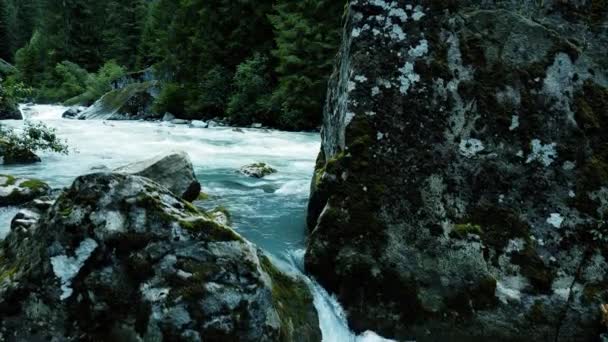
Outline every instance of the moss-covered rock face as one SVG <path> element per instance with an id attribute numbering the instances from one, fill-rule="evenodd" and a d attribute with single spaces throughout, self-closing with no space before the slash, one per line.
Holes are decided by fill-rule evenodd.
<path id="1" fill-rule="evenodd" d="M 153 103 L 158 91 L 158 81 L 146 81 L 139 83 L 130 83 L 122 85 L 122 87 L 110 91 L 88 108 L 77 115 L 77 119 L 98 119 L 115 120 L 136 119 L 159 118 L 160 114 L 154 112 L 152 108 Z"/>
<path id="2" fill-rule="evenodd" d="M 320 341 L 318 319 L 306 284 L 277 270 L 261 252 L 226 225 L 218 224 L 212 218 L 149 179 L 138 176 L 114 173 L 100 173 L 80 177 L 62 194 L 35 225 L 13 230 L 0 245 L 0 328 L 4 335 L 20 341 L 41 340 L 78 340 L 101 341 L 109 340 L 198 341 Z M 5 176 L 3 183 L 16 181 Z"/>
<path id="3" fill-rule="evenodd" d="M 541 340 L 595 340 L 604 330 L 600 323 L 599 303 L 608 302 L 607 247 L 608 181 L 608 60 L 604 50 L 608 43 L 608 10 L 603 1 L 460 1 L 350 0 L 347 11 L 343 45 L 330 84 L 324 118 L 322 150 L 314 172 L 308 221 L 311 233 L 306 258 L 306 268 L 345 305 L 351 326 L 358 331 L 370 329 L 400 340 L 482 340 L 492 337 L 502 340 L 536 339 Z"/>
<path id="4" fill-rule="evenodd" d="M 23 204 L 45 195 L 50 191 L 50 187 L 45 183 L 39 180 L 18 178 L 10 175 L 0 175 L 0 207 L 5 206 L 14 206 Z"/>

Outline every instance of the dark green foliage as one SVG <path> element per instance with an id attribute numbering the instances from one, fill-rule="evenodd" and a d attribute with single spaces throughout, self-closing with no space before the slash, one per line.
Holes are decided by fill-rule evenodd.
<path id="1" fill-rule="evenodd" d="M 268 58 L 259 54 L 255 54 L 254 56 L 239 65 L 233 80 L 233 93 L 228 104 L 228 114 L 234 123 L 245 125 L 254 122 L 270 123 L 274 121 L 270 107 L 270 98 L 271 90 L 270 81 L 268 75 Z"/>
<path id="2" fill-rule="evenodd" d="M 168 111 L 182 118 L 195 119 L 227 117 L 235 124 L 248 124 L 255 122 L 291 129 L 310 129 L 319 126 L 326 89 L 326 84 L 338 46 L 340 21 L 344 1 L 312 0 L 295 1 L 249 0 L 154 0 L 101 1 L 89 0 L 0 0 L 0 58 L 15 62 L 19 72 L 15 82 L 23 82 L 26 86 L 35 88 L 35 97 L 37 101 L 89 104 L 109 90 L 108 80 L 112 80 L 121 66 L 121 72 L 141 70 L 153 66 L 162 91 L 154 106 L 159 112 Z M 110 74 L 98 70 L 109 60 L 115 61 Z"/>
<path id="3" fill-rule="evenodd" d="M 282 111 L 281 123 L 287 127 L 294 128 L 301 127 L 312 128 L 320 122 L 327 80 L 330 75 L 340 36 L 339 31 L 339 19 L 344 7 L 344 3 L 340 1 L 312 0 L 280 1 L 274 6 L 277 14 L 269 16 L 275 30 L 277 48 L 273 52 L 279 62 L 276 70 L 279 77 L 279 84 L 274 93 L 274 102 L 280 104 Z"/>

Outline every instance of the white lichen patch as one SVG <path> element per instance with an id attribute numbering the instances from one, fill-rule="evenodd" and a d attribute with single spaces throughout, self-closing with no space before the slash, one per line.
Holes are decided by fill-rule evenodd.
<path id="1" fill-rule="evenodd" d="M 380 94 L 380 88 L 378 86 L 374 86 L 372 89 L 372 96 L 374 96 L 374 97 Z"/>
<path id="2" fill-rule="evenodd" d="M 509 284 L 498 281 L 496 285 L 495 295 L 502 303 L 507 304 L 510 302 L 520 302 L 521 296 L 520 286 L 513 286 L 514 281 L 510 281 L 511 284 Z"/>
<path id="3" fill-rule="evenodd" d="M 510 131 L 512 131 L 516 129 L 520 126 L 519 117 L 518 115 L 513 115 L 512 117 L 511 124 L 509 128 Z"/>
<path id="4" fill-rule="evenodd" d="M 170 288 L 165 288 L 153 287 L 155 286 L 147 281 L 140 286 L 140 291 L 146 300 L 152 302 L 156 302 L 161 301 L 167 297 L 170 291 Z"/>
<path id="5" fill-rule="evenodd" d="M 355 113 L 351 112 L 346 112 L 345 117 L 345 125 L 348 126 L 352 121 L 355 116 Z"/>
<path id="6" fill-rule="evenodd" d="M 556 144 L 554 143 L 543 145 L 540 140 L 534 139 L 531 143 L 532 150 L 531 154 L 527 157 L 526 163 L 530 163 L 534 161 L 537 161 L 541 163 L 546 167 L 550 166 L 554 161 L 557 157 Z"/>
<path id="7" fill-rule="evenodd" d="M 377 140 L 379 141 L 383 139 L 384 138 L 384 134 L 380 132 L 378 132 L 377 135 Z"/>
<path id="8" fill-rule="evenodd" d="M 368 78 L 363 75 L 358 75 L 354 77 L 355 81 L 360 82 L 358 83 L 362 83 L 367 82 Z"/>
<path id="9" fill-rule="evenodd" d="M 423 18 L 426 14 L 423 11 L 422 7 L 419 5 L 414 8 L 414 13 L 412 14 L 412 18 L 414 21 L 418 21 Z"/>
<path id="10" fill-rule="evenodd" d="M 564 219 L 561 214 L 557 213 L 552 213 L 549 218 L 547 218 L 546 222 L 554 227 L 559 229 L 562 226 Z"/>
<path id="11" fill-rule="evenodd" d="M 483 144 L 480 140 L 476 139 L 462 139 L 459 146 L 459 151 L 461 155 L 468 158 L 472 158 L 480 152 L 484 150 L 485 148 Z"/>
<path id="12" fill-rule="evenodd" d="M 398 78 L 400 84 L 399 89 L 401 93 L 405 95 L 411 87 L 414 84 L 420 81 L 420 76 L 414 72 L 414 66 L 411 62 L 406 62 L 404 66 L 399 69 L 400 75 Z"/>
<path id="13" fill-rule="evenodd" d="M 62 293 L 60 296 L 60 300 L 64 300 L 70 297 L 73 292 L 71 285 L 72 279 L 76 276 L 94 251 L 98 246 L 97 242 L 90 238 L 84 239 L 76 250 L 74 257 L 69 257 L 66 255 L 62 255 L 51 257 L 51 263 L 54 274 L 60 279 Z"/>
<path id="14" fill-rule="evenodd" d="M 409 49 L 408 53 L 411 57 L 416 58 L 422 57 L 423 56 L 427 54 L 429 50 L 428 42 L 426 39 L 422 39 L 416 47 L 413 47 Z"/>
<path id="15" fill-rule="evenodd" d="M 400 21 L 405 22 L 403 23 L 407 22 L 408 17 L 407 14 L 404 9 L 400 8 L 391 8 L 388 15 L 391 16 L 398 17 Z"/>

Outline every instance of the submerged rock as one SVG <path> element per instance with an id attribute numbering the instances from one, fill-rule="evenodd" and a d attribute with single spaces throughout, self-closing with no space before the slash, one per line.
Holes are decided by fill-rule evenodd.
<path id="1" fill-rule="evenodd" d="M 50 187 L 45 183 L 39 180 L 19 178 L 8 175 L 0 175 L 0 207 L 5 206 L 17 206 L 26 203 L 46 194 L 50 191 Z"/>
<path id="2" fill-rule="evenodd" d="M 149 178 L 166 187 L 175 194 L 190 202 L 196 200 L 200 193 L 201 187 L 195 176 L 192 163 L 188 155 L 182 151 L 162 154 L 151 159 L 134 163 L 129 165 L 118 168 L 114 172 L 137 175 Z"/>
<path id="3" fill-rule="evenodd" d="M 206 215 L 147 178 L 123 174 L 99 173 L 80 177 L 60 196 L 39 223 L 27 229 L 13 230 L 0 245 L 0 330 L 4 336 L 16 341 L 50 340 L 189 341 L 319 341 L 318 319 L 312 303 L 312 298 L 304 282 L 279 272 L 261 252 L 228 227 L 216 223 Z"/>
<path id="4" fill-rule="evenodd" d="M 240 173 L 247 176 L 255 178 L 262 178 L 268 175 L 276 173 L 278 171 L 267 164 L 260 162 L 261 163 L 256 163 L 244 166 L 240 169 Z"/>
<path id="5" fill-rule="evenodd" d="M 494 339 L 503 341 L 526 340 L 596 341 L 605 328 L 600 323 L 600 304 L 608 299 L 608 134 L 608 57 L 606 53 L 608 8 L 600 1 L 420 1 L 414 6 L 405 1 L 351 0 L 338 65 L 331 80 L 324 117 L 322 150 L 313 181 L 309 218 L 311 232 L 305 260 L 307 270 L 344 304 L 352 328 L 359 332 L 369 329 L 398 340 L 461 341 Z"/>
<path id="6" fill-rule="evenodd" d="M 82 113 L 85 109 L 84 107 L 74 106 L 75 107 L 71 107 L 62 114 L 62 118 L 71 119 L 77 118 L 78 117 L 80 113 Z"/>

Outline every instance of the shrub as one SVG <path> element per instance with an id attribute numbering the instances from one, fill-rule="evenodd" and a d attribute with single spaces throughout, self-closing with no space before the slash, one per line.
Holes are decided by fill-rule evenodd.
<path id="1" fill-rule="evenodd" d="M 4 156 L 6 161 L 7 157 L 11 158 L 15 156 L 32 154 L 32 152 L 45 151 L 67 154 L 69 150 L 66 142 L 58 137 L 55 129 L 49 127 L 40 122 L 33 122 L 25 121 L 23 129 L 17 130 L 0 125 L 0 156 Z"/>
<path id="2" fill-rule="evenodd" d="M 271 123 L 274 119 L 271 114 L 270 105 L 271 88 L 268 76 L 268 58 L 256 53 L 253 57 L 240 64 L 237 68 L 233 81 L 233 87 L 234 91 L 228 103 L 227 114 L 235 124 L 247 124 L 255 122 Z"/>
<path id="3" fill-rule="evenodd" d="M 163 85 L 163 86 L 159 95 L 155 101 L 153 108 L 154 112 L 162 114 L 168 112 L 175 114 L 182 114 L 184 110 L 184 103 L 186 99 L 185 92 L 182 86 L 174 83 L 167 83 Z"/>
<path id="4" fill-rule="evenodd" d="M 125 75 L 125 68 L 117 64 L 115 61 L 112 60 L 107 62 L 99 69 L 97 73 L 88 75 L 85 82 L 85 90 L 76 96 L 66 99 L 64 104 L 69 105 L 75 105 L 79 104 L 84 105 L 90 105 L 105 94 L 111 90 L 111 83 Z"/>

